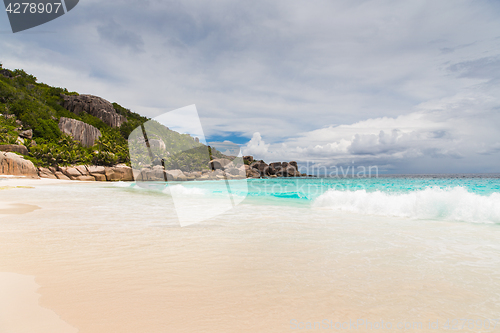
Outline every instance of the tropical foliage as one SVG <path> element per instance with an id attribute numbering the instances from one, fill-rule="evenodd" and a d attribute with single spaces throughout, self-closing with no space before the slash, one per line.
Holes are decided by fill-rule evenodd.
<path id="1" fill-rule="evenodd" d="M 199 143 L 187 134 L 180 134 L 159 123 L 131 111 L 116 103 L 112 104 L 116 112 L 126 117 L 127 121 L 118 128 L 112 128 L 99 119 L 87 113 L 75 114 L 64 108 L 62 94 L 69 95 L 78 94 L 64 89 L 37 82 L 37 78 L 20 69 L 9 71 L 11 77 L 0 74 L 0 135 L 0 144 L 13 144 L 18 142 L 18 132 L 29 129 L 33 129 L 33 139 L 23 141 L 29 152 L 28 158 L 38 166 L 47 166 L 84 164 L 105 165 L 115 165 L 119 163 L 131 164 L 129 152 L 129 140 L 133 159 L 132 164 L 136 167 L 147 166 L 163 162 L 167 168 L 198 170 L 206 168 L 209 161 L 209 154 L 206 146 Z M 85 147 L 69 136 L 62 133 L 58 126 L 60 117 L 70 118 L 82 121 L 99 129 L 102 135 L 92 147 Z M 149 134 L 147 139 L 161 141 L 162 145 L 146 149 L 142 128 Z M 214 150 L 213 158 L 225 156 Z"/>

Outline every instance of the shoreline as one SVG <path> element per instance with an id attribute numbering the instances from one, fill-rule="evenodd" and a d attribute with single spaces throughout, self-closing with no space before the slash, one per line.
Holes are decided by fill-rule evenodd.
<path id="1" fill-rule="evenodd" d="M 240 332 L 289 332 L 292 318 L 300 322 L 328 319 L 336 321 L 363 318 L 372 322 L 382 319 L 395 323 L 403 319 L 426 322 L 461 317 L 476 318 L 498 314 L 498 305 L 485 304 L 485 300 L 492 299 L 491 289 L 500 286 L 499 266 L 490 259 L 498 256 L 498 228 L 492 225 L 378 216 L 369 216 L 296 205 L 286 206 L 246 202 L 212 220 L 182 228 L 175 217 L 175 207 L 170 196 L 138 191 L 124 191 L 118 186 L 47 179 L 9 179 L 0 179 L 0 186 L 11 186 L 0 193 L 2 203 L 24 202 L 43 208 L 23 215 L 0 215 L 0 271 L 17 273 L 30 278 L 30 282 L 11 289 L 28 294 L 27 299 L 11 294 L 4 301 L 18 299 L 23 309 L 50 310 L 55 321 L 63 321 L 83 333 L 126 332 L 234 332 L 236 326 Z M 41 322 L 27 319 L 18 319 L 14 327 Z M 31 329 L 11 331 L 26 333 L 39 332 Z"/>

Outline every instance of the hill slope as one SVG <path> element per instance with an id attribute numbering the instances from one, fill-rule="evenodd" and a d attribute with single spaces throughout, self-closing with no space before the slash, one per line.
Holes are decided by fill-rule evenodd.
<path id="1" fill-rule="evenodd" d="M 96 96 L 79 95 L 64 88 L 50 86 L 43 83 L 38 83 L 36 77 L 19 69 L 13 70 L 3 69 L 0 64 L 0 134 L 0 145 L 11 144 L 20 144 L 26 146 L 28 153 L 22 154 L 38 167 L 59 166 L 82 164 L 88 164 L 108 166 L 123 163 L 130 165 L 130 159 L 127 139 L 132 131 L 151 119 L 133 112 L 116 103 L 110 103 Z M 194 149 L 190 152 L 188 160 L 180 153 L 185 150 L 204 146 L 188 135 L 178 133 L 158 124 L 162 139 L 166 139 L 169 151 L 167 165 L 182 169 L 188 163 L 191 170 L 195 165 L 197 169 L 206 169 L 210 158 Z M 63 133 L 72 126 L 80 131 L 91 128 L 94 134 L 93 140 L 77 141 L 78 135 Z M 214 158 L 225 157 L 221 152 L 211 150 Z M 89 103 L 98 103 L 98 109 L 89 108 Z M 61 122 L 69 126 L 60 126 Z M 93 141 L 93 146 L 87 143 Z M 90 126 L 83 125 L 80 121 Z M 115 121 L 108 119 L 120 119 Z"/>

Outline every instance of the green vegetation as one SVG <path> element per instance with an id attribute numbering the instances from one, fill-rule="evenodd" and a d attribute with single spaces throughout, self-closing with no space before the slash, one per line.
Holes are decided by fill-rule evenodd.
<path id="1" fill-rule="evenodd" d="M 147 147 L 143 134 L 142 128 L 138 128 L 132 132 L 129 138 L 130 148 L 132 155 L 131 163 L 133 167 L 138 169 L 147 165 L 161 165 L 162 161 L 166 169 L 179 169 L 183 171 L 200 171 L 208 168 L 211 153 L 213 158 L 225 158 L 226 156 L 214 149 L 197 142 L 189 135 L 185 134 L 180 134 L 153 120 L 143 123 L 144 131 L 146 132 L 150 147 Z M 158 147 L 158 142 L 165 143 L 165 148 Z"/>
<path id="2" fill-rule="evenodd" d="M 37 83 L 37 78 L 21 70 L 10 71 L 12 79 L 0 74 L 0 112 L 13 118 L 0 117 L 0 144 L 15 144 L 19 134 L 14 129 L 24 130 L 33 129 L 33 140 L 24 140 L 30 154 L 28 158 L 38 166 L 72 165 L 79 164 L 113 165 L 119 163 L 129 163 L 128 153 L 127 138 L 133 126 L 139 126 L 148 119 L 132 112 L 116 104 L 117 111 L 127 117 L 127 125 L 120 128 L 111 128 L 98 118 L 86 113 L 77 115 L 63 108 L 63 99 L 60 94 L 72 95 L 77 93 L 62 88 L 52 87 L 42 83 Z M 58 125 L 60 117 L 64 117 L 79 120 L 96 127 L 101 131 L 102 136 L 93 147 L 85 147 L 60 131 Z M 16 119 L 22 122 L 22 126 L 16 125 Z"/>
<path id="3" fill-rule="evenodd" d="M 18 134 L 19 133 L 14 130 L 18 127 L 17 126 L 15 122 L 15 119 L 7 119 L 3 117 L 0 117 L 0 144 L 15 144 L 17 140 Z"/>
<path id="4" fill-rule="evenodd" d="M 24 139 L 24 144 L 28 149 L 29 155 L 24 157 L 29 159 L 37 166 L 60 166 L 82 164 L 89 164 L 109 166 L 124 163 L 137 167 L 142 167 L 160 163 L 162 159 L 166 167 L 171 169 L 194 170 L 206 169 L 209 161 L 208 147 L 194 141 L 190 135 L 177 133 L 158 123 L 131 111 L 116 103 L 112 104 L 116 112 L 126 117 L 127 121 L 118 128 L 112 128 L 99 119 L 87 113 L 75 114 L 64 108 L 61 94 L 74 96 L 77 92 L 69 92 L 66 88 L 53 87 L 43 83 L 37 83 L 37 78 L 20 69 L 9 71 L 11 78 L 0 74 L 0 115 L 0 144 L 15 144 L 18 140 L 18 132 L 29 129 L 33 129 L 33 140 Z M 61 132 L 58 125 L 61 117 L 76 119 L 96 127 L 102 134 L 93 147 L 85 147 L 71 137 Z M 140 125 L 145 125 L 149 140 L 163 141 L 164 148 L 154 147 L 150 150 L 146 148 Z M 132 144 L 131 149 L 134 161 L 130 160 L 128 143 L 129 136 Z M 226 157 L 214 149 L 213 158 Z M 153 153 L 153 161 L 150 154 Z"/>
<path id="5" fill-rule="evenodd" d="M 212 154 L 212 158 L 225 158 L 226 156 L 221 153 L 213 148 L 211 149 L 203 145 L 202 146 L 191 149 L 184 151 L 178 153 L 170 156 L 165 160 L 165 165 L 166 169 L 178 169 L 189 172 L 194 171 L 200 171 L 208 168 L 208 164 L 210 161 L 210 156 L 209 149 Z"/>

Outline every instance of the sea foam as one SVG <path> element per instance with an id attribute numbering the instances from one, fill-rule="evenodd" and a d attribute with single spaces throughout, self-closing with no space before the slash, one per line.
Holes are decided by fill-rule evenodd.
<path id="1" fill-rule="evenodd" d="M 442 188 L 433 187 L 422 190 L 402 193 L 380 192 L 382 191 L 368 192 L 364 190 L 350 191 L 328 190 L 320 196 L 313 202 L 313 206 L 329 209 L 368 215 L 404 217 L 418 219 L 425 219 L 472 222 L 481 223 L 500 223 L 500 193 L 493 193 L 487 196 L 468 192 L 464 187 Z"/>
<path id="2" fill-rule="evenodd" d="M 189 187 L 178 184 L 170 186 L 169 186 L 164 189 L 163 192 L 169 194 L 179 196 L 190 196 L 192 195 L 197 196 L 201 196 L 206 194 L 204 190 L 200 188 L 196 187 Z"/>

